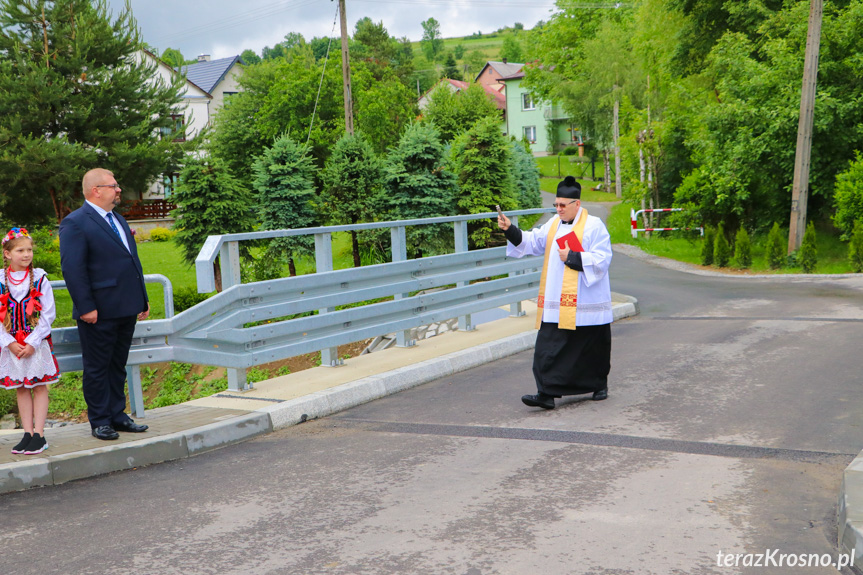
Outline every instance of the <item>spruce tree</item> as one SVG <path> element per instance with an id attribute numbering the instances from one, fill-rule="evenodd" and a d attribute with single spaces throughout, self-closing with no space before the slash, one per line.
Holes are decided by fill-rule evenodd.
<path id="1" fill-rule="evenodd" d="M 714 263 L 721 268 L 727 266 L 730 260 L 731 254 L 731 248 L 725 236 L 723 224 L 720 223 L 717 228 L 714 249 Z"/>
<path id="2" fill-rule="evenodd" d="M 707 266 L 712 265 L 714 258 L 715 230 L 708 226 L 705 230 L 702 246 L 701 255 L 701 265 Z"/>
<path id="3" fill-rule="evenodd" d="M 172 117 L 186 83 L 180 76 L 168 84 L 153 81 L 157 74 L 154 64 L 140 57 L 141 37 L 128 6 L 112 22 L 105 0 L 0 0 L 0 180 L 4 184 L 3 211 L 17 221 L 58 220 L 81 203 L 81 178 L 88 169 L 102 167 L 112 171 L 127 193 L 143 193 L 156 176 L 175 169 L 184 156 L 184 149 L 169 139 L 160 140 L 159 129 L 172 127 Z"/>
<path id="4" fill-rule="evenodd" d="M 505 210 L 518 208 L 518 202 L 513 175 L 513 156 L 509 144 L 500 131 L 499 123 L 496 119 L 487 118 L 478 121 L 470 130 L 455 140 L 451 152 L 452 163 L 458 179 L 459 189 L 457 204 L 460 213 L 467 214 L 494 212 L 496 204 Z M 498 228 L 492 220 L 469 224 L 472 247 L 486 247 L 493 232 Z"/>
<path id="5" fill-rule="evenodd" d="M 455 176 L 448 167 L 444 147 L 437 129 L 432 124 L 412 124 L 405 130 L 397 146 L 391 150 L 384 163 L 384 179 L 387 194 L 381 197 L 381 211 L 387 219 L 395 220 L 406 219 L 420 219 L 454 215 L 453 202 L 458 189 Z M 445 225 L 410 226 L 407 230 L 408 253 L 415 255 L 428 255 L 442 252 L 444 247 L 451 244 L 451 233 L 447 233 Z"/>
<path id="6" fill-rule="evenodd" d="M 518 200 L 518 207 L 522 209 L 541 208 L 540 171 L 534 158 L 525 142 L 512 139 L 510 145 L 513 158 L 513 173 Z"/>
<path id="7" fill-rule="evenodd" d="M 346 134 L 337 142 L 322 174 L 323 187 L 322 202 L 322 212 L 327 223 L 344 225 L 369 221 L 373 218 L 372 207 L 381 201 L 379 197 L 383 183 L 382 163 L 360 132 L 354 134 Z M 352 231 L 351 235 L 354 266 L 361 267 L 357 232 Z"/>
<path id="8" fill-rule="evenodd" d="M 775 222 L 768 235 L 767 246 L 767 261 L 770 269 L 778 269 L 782 268 L 786 261 L 786 253 L 785 240 L 778 223 Z"/>
<path id="9" fill-rule="evenodd" d="M 172 213 L 176 219 L 174 227 L 177 232 L 175 239 L 182 249 L 184 260 L 191 265 L 209 235 L 214 235 L 252 231 L 255 222 L 250 210 L 253 205 L 251 193 L 237 180 L 232 177 L 227 169 L 220 161 L 210 158 L 188 160 L 180 176 L 180 181 L 173 196 L 179 208 Z M 215 264 L 217 290 L 221 292 L 221 279 L 219 266 Z"/>
<path id="10" fill-rule="evenodd" d="M 284 134 L 274 142 L 272 147 L 265 150 L 253 165 L 253 185 L 257 193 L 257 208 L 259 222 L 263 230 L 294 229 L 320 226 L 320 217 L 313 204 L 316 194 L 314 184 L 315 166 L 306 146 L 300 145 Z M 271 241 L 265 257 L 281 259 L 287 257 L 291 276 L 297 275 L 293 255 L 314 254 L 314 238 L 310 235 L 285 238 L 277 238 Z"/>
<path id="11" fill-rule="evenodd" d="M 806 230 L 802 239 L 801 246 L 798 255 L 798 261 L 802 267 L 803 273 L 814 273 L 818 260 L 816 241 L 816 233 L 813 221 L 807 224 Z"/>
<path id="12" fill-rule="evenodd" d="M 849 258 L 852 268 L 855 273 L 863 272 L 863 220 L 856 220 L 849 245 Z"/>
<path id="13" fill-rule="evenodd" d="M 750 267 L 752 263 L 751 248 L 751 243 L 750 238 L 744 227 L 742 225 L 738 230 L 735 238 L 734 257 L 737 267 L 742 269 L 746 269 Z"/>

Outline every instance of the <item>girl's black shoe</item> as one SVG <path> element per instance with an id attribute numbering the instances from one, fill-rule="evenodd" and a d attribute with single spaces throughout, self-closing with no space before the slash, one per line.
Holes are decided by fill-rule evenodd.
<path id="1" fill-rule="evenodd" d="M 44 437 L 37 433 L 35 433 L 30 441 L 28 445 L 23 453 L 27 455 L 37 454 L 42 452 L 47 449 L 48 445 Z"/>
<path id="2" fill-rule="evenodd" d="M 31 434 L 29 432 L 25 432 L 22 440 L 16 445 L 12 448 L 11 453 L 14 454 L 22 454 L 24 453 L 32 438 Z"/>

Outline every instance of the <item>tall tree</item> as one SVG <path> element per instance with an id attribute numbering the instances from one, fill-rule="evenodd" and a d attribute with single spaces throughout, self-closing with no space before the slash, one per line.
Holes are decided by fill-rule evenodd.
<path id="1" fill-rule="evenodd" d="M 420 44 L 423 51 L 427 59 L 431 62 L 435 62 L 443 54 L 444 48 L 444 43 L 440 29 L 440 24 L 435 18 L 430 18 L 422 23 L 423 35 Z"/>
<path id="2" fill-rule="evenodd" d="M 164 50 L 160 55 L 161 59 L 175 69 L 179 69 L 185 65 L 186 65 L 186 60 L 182 53 L 178 50 L 170 47 Z"/>
<path id="3" fill-rule="evenodd" d="M 358 132 L 354 134 L 345 134 L 336 144 L 323 172 L 323 193 L 321 199 L 321 207 L 329 224 L 348 224 L 369 221 L 373 218 L 372 206 L 378 203 L 383 183 L 382 163 L 362 134 Z M 359 245 L 357 232 L 352 230 L 351 235 L 354 266 L 360 267 Z"/>
<path id="4" fill-rule="evenodd" d="M 447 78 L 460 81 L 464 79 L 457 65 L 454 55 L 451 52 L 447 54 L 446 59 L 444 63 L 443 76 Z"/>
<path id="5" fill-rule="evenodd" d="M 257 194 L 258 219 L 263 230 L 308 228 L 320 225 L 320 217 L 313 204 L 316 194 L 314 183 L 314 163 L 304 145 L 299 145 L 286 135 L 282 135 L 258 158 L 253 167 L 254 177 L 253 184 Z M 314 238 L 308 235 L 286 238 L 276 238 L 270 242 L 266 257 L 287 258 L 291 277 L 296 275 L 295 254 L 314 254 Z"/>
<path id="6" fill-rule="evenodd" d="M 208 235 L 253 231 L 254 220 L 249 209 L 253 204 L 251 193 L 239 180 L 233 178 L 222 163 L 212 158 L 194 158 L 188 160 L 180 176 L 180 180 L 173 197 L 179 208 L 172 213 L 176 219 L 174 227 L 178 232 L 174 239 L 181 247 L 186 263 L 193 264 Z M 219 265 L 215 264 L 217 290 L 221 292 L 221 277 Z"/>
<path id="7" fill-rule="evenodd" d="M 487 118 L 501 122 L 500 112 L 482 87 L 477 84 L 471 84 L 466 91 L 453 92 L 445 87 L 438 89 L 432 94 L 429 104 L 424 111 L 424 120 L 435 124 L 445 142 L 470 129 L 477 121 Z"/>
<path id="8" fill-rule="evenodd" d="M 137 53 L 142 44 L 137 26 L 127 7 L 112 22 L 104 0 L 34 0 L 30 1 L 2 0 L 0 4 L 0 178 L 6 191 L 0 197 L 0 205 L 6 216 L 20 222 L 45 220 L 53 216 L 57 221 L 81 202 L 80 179 L 89 168 L 100 167 L 111 169 L 126 191 L 142 193 L 159 174 L 174 170 L 184 156 L 184 149 L 168 139 L 159 139 L 159 129 L 172 127 L 171 113 L 176 113 L 184 83 L 178 76 L 172 83 L 157 82 L 155 66 Z"/>
<path id="9" fill-rule="evenodd" d="M 504 37 L 499 55 L 499 59 L 512 63 L 516 63 L 523 62 L 524 58 L 524 53 L 521 44 L 515 35 L 509 34 Z"/>
<path id="10" fill-rule="evenodd" d="M 255 51 L 251 49 L 244 49 L 240 55 L 243 61 L 248 65 L 253 65 L 258 63 L 262 60 Z"/>
<path id="11" fill-rule="evenodd" d="M 417 102 L 413 91 L 399 81 L 392 69 L 377 70 L 355 66 L 353 77 L 354 92 L 356 100 L 355 110 L 356 126 L 373 146 L 376 152 L 382 154 L 391 146 L 397 142 L 396 137 L 418 115 Z M 381 77 L 375 77 L 374 71 L 380 72 Z"/>
<path id="12" fill-rule="evenodd" d="M 510 144 L 513 162 L 512 171 L 518 199 L 518 208 L 523 209 L 539 208 L 542 204 L 541 199 L 540 174 L 539 168 L 529 148 L 524 141 L 512 139 Z"/>
<path id="13" fill-rule="evenodd" d="M 419 219 L 453 215 L 453 202 L 458 190 L 455 176 L 448 167 L 445 147 L 436 128 L 432 125 L 422 124 L 413 124 L 407 127 L 397 145 L 390 150 L 384 164 L 384 180 L 387 193 L 381 197 L 380 209 L 388 220 Z M 427 225 L 410 227 L 407 231 L 408 254 L 416 256 L 442 253 L 445 246 L 451 244 L 451 235 L 444 230 L 446 226 Z"/>
<path id="14" fill-rule="evenodd" d="M 453 169 L 457 175 L 459 187 L 457 203 L 460 214 L 471 214 L 495 211 L 495 206 L 500 205 L 502 209 L 514 209 L 519 206 L 512 171 L 513 165 L 512 151 L 508 142 L 501 132 L 499 122 L 491 118 L 485 118 L 477 122 L 470 130 L 458 137 L 452 145 L 451 158 Z M 496 227 L 489 222 L 477 222 L 469 226 L 471 244 L 475 247 L 486 247 Z"/>

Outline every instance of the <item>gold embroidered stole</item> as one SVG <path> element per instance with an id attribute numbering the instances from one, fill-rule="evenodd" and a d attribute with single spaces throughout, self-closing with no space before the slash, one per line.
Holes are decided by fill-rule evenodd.
<path id="1" fill-rule="evenodd" d="M 577 293 L 579 278 L 579 272 L 564 265 L 563 278 L 559 311 L 558 328 L 576 330 Z M 561 220 L 559 216 L 551 225 L 546 243 L 545 254 L 545 259 L 542 271 L 539 290 L 536 329 L 540 329 L 545 305 L 545 289 L 549 258 L 553 248 L 557 247 L 555 236 Z M 580 216 L 573 226 L 573 231 L 583 247 L 583 236 L 588 214 L 586 209 L 582 207 Z"/>

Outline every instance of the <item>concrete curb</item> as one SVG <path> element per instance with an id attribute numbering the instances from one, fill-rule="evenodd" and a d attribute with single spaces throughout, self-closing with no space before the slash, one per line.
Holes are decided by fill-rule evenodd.
<path id="1" fill-rule="evenodd" d="M 233 416 L 222 421 L 186 430 L 125 443 L 0 465 L 0 494 L 38 487 L 57 485 L 74 480 L 193 456 L 259 436 L 312 419 L 320 418 L 414 387 L 534 348 L 536 330 L 527 331 L 457 351 L 405 367 L 370 376 L 291 400 L 281 401 L 242 415 Z M 637 299 L 614 293 L 613 319 L 617 320 L 638 314 Z"/>
<path id="2" fill-rule="evenodd" d="M 188 430 L 115 445 L 6 464 L 0 472 L 0 494 L 38 487 L 61 484 L 73 480 L 189 457 L 271 432 L 272 428 L 269 417 L 265 414 L 253 412 L 244 415 L 232 417 L 224 421 Z"/>
<path id="3" fill-rule="evenodd" d="M 838 539 L 839 553 L 844 554 L 853 553 L 851 567 L 859 572 L 863 565 L 863 453 L 861 453 L 845 468 L 839 495 L 837 518 L 838 528 Z"/>

